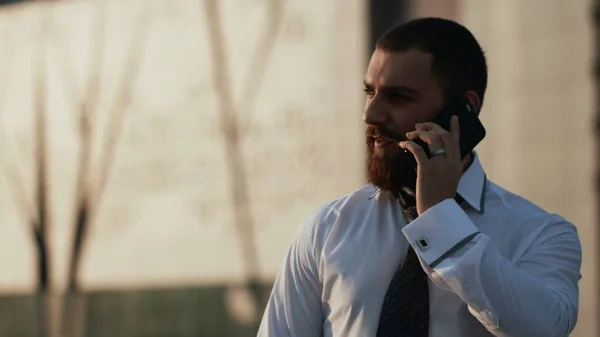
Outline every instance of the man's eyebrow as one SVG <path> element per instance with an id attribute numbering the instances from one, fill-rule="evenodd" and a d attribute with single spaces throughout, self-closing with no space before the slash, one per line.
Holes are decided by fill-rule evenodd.
<path id="1" fill-rule="evenodd" d="M 421 93 L 417 90 L 403 85 L 389 85 L 385 86 L 381 86 L 380 90 L 386 92 L 391 92 L 402 93 L 420 97 Z M 366 88 L 371 88 L 374 87 L 365 80 L 363 80 L 363 83 Z"/>

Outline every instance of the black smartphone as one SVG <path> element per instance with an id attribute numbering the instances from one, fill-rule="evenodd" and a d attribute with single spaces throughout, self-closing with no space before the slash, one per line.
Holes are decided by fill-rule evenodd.
<path id="1" fill-rule="evenodd" d="M 485 137 L 486 131 L 484 127 L 466 97 L 459 97 L 449 101 L 449 102 L 432 122 L 436 123 L 446 130 L 450 132 L 450 120 L 455 114 L 459 118 L 460 136 L 460 144 L 461 158 L 465 158 Z M 429 159 L 431 155 L 428 144 L 417 138 L 414 142 L 421 146 Z M 415 167 L 417 167 L 417 162 L 413 155 L 409 150 L 404 150 L 411 159 Z"/>

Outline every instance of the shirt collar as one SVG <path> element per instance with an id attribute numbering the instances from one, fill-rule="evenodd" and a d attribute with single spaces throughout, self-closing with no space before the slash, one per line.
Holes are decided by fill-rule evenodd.
<path id="1" fill-rule="evenodd" d="M 484 170 L 476 152 L 472 150 L 472 162 L 462 176 L 458 184 L 457 192 L 465 201 L 471 207 L 482 213 L 484 212 L 485 198 L 485 190 L 487 183 L 487 178 Z M 377 188 L 369 197 L 369 200 L 377 196 L 381 192 L 381 188 Z"/>
<path id="2" fill-rule="evenodd" d="M 479 157 L 475 151 L 472 152 L 473 159 L 470 165 L 463 174 L 459 182 L 457 192 L 470 206 L 480 212 L 484 213 L 485 195 L 485 188 L 487 184 L 487 180 L 485 172 L 479 159 Z"/>

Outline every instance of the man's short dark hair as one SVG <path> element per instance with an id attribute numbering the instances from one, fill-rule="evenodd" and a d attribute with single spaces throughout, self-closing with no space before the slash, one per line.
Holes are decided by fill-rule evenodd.
<path id="1" fill-rule="evenodd" d="M 487 86 L 487 67 L 485 55 L 481 47 L 473 35 L 468 29 L 456 22 L 441 18 L 418 18 L 396 26 L 383 35 L 376 43 L 376 49 L 389 52 L 401 52 L 414 49 L 431 54 L 433 58 L 433 73 L 438 79 L 446 92 L 447 96 L 461 94 L 471 89 L 478 94 L 482 104 Z"/>

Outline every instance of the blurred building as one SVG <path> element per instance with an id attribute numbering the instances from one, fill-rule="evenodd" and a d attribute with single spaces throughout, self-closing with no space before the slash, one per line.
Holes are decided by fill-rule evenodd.
<path id="1" fill-rule="evenodd" d="M 106 162 L 102 145 L 122 126 L 101 201 L 91 224 L 81 264 L 80 283 L 87 295 L 84 309 L 85 336 L 253 336 L 252 321 L 261 315 L 252 306 L 252 297 L 242 285 L 256 273 L 268 290 L 294 232 L 311 211 L 363 184 L 363 171 L 361 80 L 374 39 L 394 23 L 415 16 L 430 15 L 452 17 L 472 29 L 488 53 L 491 81 L 482 116 L 489 134 L 479 150 L 490 179 L 577 223 L 584 246 L 584 273 L 578 337 L 596 336 L 596 217 L 593 172 L 591 33 L 586 1 L 537 0 L 473 0 L 371 1 L 350 0 L 258 1 L 231 0 L 85 1 L 26 2 L 0 10 L 0 37 L 5 47 L 0 55 L 0 173 L 0 244 L 5 252 L 0 273 L 0 336 L 33 336 L 35 316 L 36 253 L 29 226 L 35 212 L 36 122 L 40 106 L 45 107 L 49 182 L 49 206 L 53 288 L 60 293 L 65 287 L 77 203 L 76 192 L 84 104 L 96 112 L 83 131 L 92 134 L 90 192 L 96 197 Z"/>

